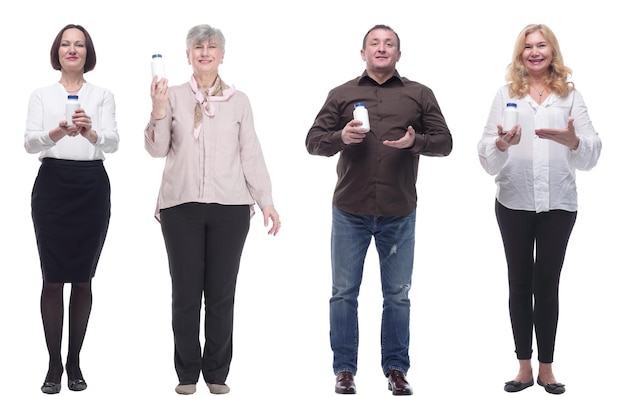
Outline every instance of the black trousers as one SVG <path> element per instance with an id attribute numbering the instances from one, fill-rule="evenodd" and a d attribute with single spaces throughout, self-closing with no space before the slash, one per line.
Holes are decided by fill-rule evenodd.
<path id="1" fill-rule="evenodd" d="M 241 256 L 250 224 L 250 210 L 248 205 L 227 206 L 216 204 L 187 203 L 160 211 L 161 225 L 168 257 L 172 286 L 172 321 L 175 348 L 174 363 L 180 384 L 196 384 L 201 371 L 206 383 L 224 384 L 229 371 L 232 355 L 233 316 L 235 291 Z M 205 301 L 204 321 L 205 339 L 203 351 L 199 343 L 200 315 L 203 294 Z"/>
<path id="2" fill-rule="evenodd" d="M 559 284 L 568 242 L 576 220 L 577 212 L 559 210 L 537 213 L 530 211 L 512 210 L 505 207 L 496 201 L 495 212 L 503 240 L 508 269 L 509 295 L 509 310 L 517 358 L 523 360 L 530 359 L 532 355 L 532 336 L 534 327 L 537 344 L 538 360 L 543 363 L 552 363 L 553 359 L 559 310 Z"/>

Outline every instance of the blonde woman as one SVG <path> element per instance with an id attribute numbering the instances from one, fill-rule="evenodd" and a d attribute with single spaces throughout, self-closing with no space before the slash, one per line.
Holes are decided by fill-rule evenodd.
<path id="1" fill-rule="evenodd" d="M 596 165 L 600 155 L 602 144 L 592 124 L 582 95 L 569 80 L 572 71 L 565 66 L 556 36 L 546 25 L 534 24 L 525 27 L 520 33 L 515 43 L 512 61 L 508 67 L 506 76 L 508 83 L 499 89 L 493 102 L 484 131 L 477 148 L 481 164 L 487 173 L 494 176 L 497 187 L 495 205 L 496 218 L 501 232 L 508 269 L 509 307 L 516 355 L 519 362 L 519 371 L 513 380 L 506 382 L 504 391 L 517 392 L 534 385 L 534 380 L 531 362 L 534 330 L 539 364 L 537 381 L 548 393 L 557 394 L 565 392 L 565 386 L 556 379 L 552 369 L 559 309 L 558 288 L 567 246 L 576 218 L 578 209 L 575 172 L 590 170 Z M 507 103 L 516 103 L 519 113 L 519 123 L 508 131 L 502 131 L 503 112 Z"/>

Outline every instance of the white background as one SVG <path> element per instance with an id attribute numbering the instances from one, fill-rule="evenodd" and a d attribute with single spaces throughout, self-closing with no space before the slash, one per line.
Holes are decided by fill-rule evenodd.
<path id="1" fill-rule="evenodd" d="M 84 25 L 92 35 L 98 55 L 97 68 L 85 76 L 89 82 L 111 89 L 116 99 L 121 148 L 105 161 L 112 185 L 112 216 L 109 234 L 93 285 L 94 305 L 81 359 L 89 395 L 132 394 L 169 395 L 176 384 L 170 316 L 170 288 L 166 257 L 159 225 L 152 217 L 164 162 L 145 153 L 142 134 L 149 117 L 150 56 L 162 52 L 172 86 L 187 82 L 192 72 L 185 59 L 185 36 L 190 27 L 204 22 L 221 29 L 226 37 L 226 58 L 220 70 L 223 80 L 248 94 L 274 186 L 274 198 L 284 226 L 276 238 L 267 236 L 260 216 L 254 217 L 242 261 L 237 294 L 233 361 L 228 382 L 234 395 L 333 394 L 334 379 L 328 336 L 328 300 L 331 292 L 329 254 L 331 196 L 334 187 L 336 158 L 314 157 L 305 152 L 304 138 L 330 89 L 360 74 L 365 67 L 359 53 L 364 33 L 375 24 L 386 24 L 398 31 L 403 56 L 397 66 L 400 74 L 431 87 L 437 96 L 453 136 L 455 145 L 449 158 L 421 158 L 418 182 L 417 240 L 412 299 L 411 369 L 407 375 L 417 394 L 503 394 L 503 384 L 517 373 L 517 365 L 508 318 L 505 262 L 493 209 L 495 184 L 479 165 L 476 149 L 495 91 L 502 85 L 517 34 L 528 23 L 545 23 L 555 31 L 577 87 L 583 94 L 604 147 L 598 166 L 590 172 L 579 172 L 579 216 L 571 239 L 561 282 L 561 311 L 554 367 L 558 379 L 567 384 L 568 395 L 588 395 L 615 390 L 623 374 L 624 339 L 623 166 L 624 129 L 622 100 L 625 28 L 617 2 L 601 0 L 591 2 L 413 1 L 316 1 L 311 3 L 271 1 L 151 1 L 53 2 L 39 0 L 14 4 L 0 14 L 3 140 L 0 239 L 0 308 L 1 394 L 37 395 L 47 369 L 47 355 L 39 311 L 41 277 L 30 213 L 30 192 L 40 162 L 22 148 L 28 97 L 35 88 L 57 82 L 60 75 L 49 66 L 49 49 L 57 32 L 69 22 Z M 356 386 L 360 395 L 379 395 L 387 392 L 380 365 L 379 329 L 382 303 L 375 250 L 368 257 L 360 301 L 361 344 Z M 526 393 L 544 394 L 537 385 Z M 209 394 L 202 385 L 197 394 Z M 64 376 L 62 393 L 68 394 Z"/>

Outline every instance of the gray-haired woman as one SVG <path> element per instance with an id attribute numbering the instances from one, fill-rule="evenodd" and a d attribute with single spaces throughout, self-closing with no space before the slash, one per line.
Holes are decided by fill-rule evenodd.
<path id="1" fill-rule="evenodd" d="M 250 103 L 246 95 L 221 81 L 218 69 L 224 58 L 225 39 L 220 30 L 200 24 L 190 29 L 187 36 L 187 57 L 193 71 L 190 82 L 169 88 L 167 79 L 153 78 L 151 86 L 152 113 L 145 131 L 145 148 L 153 157 L 167 157 L 155 215 L 160 222 L 168 256 L 172 287 L 172 320 L 175 348 L 175 367 L 179 380 L 175 391 L 180 394 L 193 394 L 201 372 L 211 393 L 227 393 L 231 389 L 225 384 L 232 357 L 232 342 L 235 287 L 242 253 L 255 203 L 262 209 L 265 227 L 272 221 L 268 234 L 276 235 L 280 228 L 279 216 L 273 205 L 271 183 L 258 138 L 255 131 Z M 200 315 L 203 294 L 205 301 L 204 333 L 205 339 L 203 349 L 199 343 Z"/>

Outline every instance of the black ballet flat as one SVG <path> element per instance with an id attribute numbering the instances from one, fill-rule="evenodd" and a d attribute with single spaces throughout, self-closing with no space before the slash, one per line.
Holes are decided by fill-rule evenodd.
<path id="1" fill-rule="evenodd" d="M 86 389 L 87 385 L 84 379 L 68 379 L 68 389 L 72 390 L 73 391 L 82 391 Z"/>
<path id="2" fill-rule="evenodd" d="M 41 387 L 41 391 L 46 394 L 57 394 L 59 393 L 61 389 L 61 384 L 59 383 L 45 382 L 44 383 Z"/>
<path id="3" fill-rule="evenodd" d="M 565 392 L 565 385 L 561 383 L 543 383 L 539 377 L 537 377 L 537 381 L 538 385 L 544 387 L 545 391 L 551 394 L 561 394 Z"/>
<path id="4" fill-rule="evenodd" d="M 528 383 L 523 383 L 519 381 L 509 381 L 505 383 L 504 391 L 509 392 L 509 393 L 522 391 L 523 390 L 533 385 L 534 381 L 531 377 L 531 381 L 527 382 Z"/>

